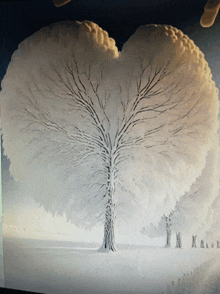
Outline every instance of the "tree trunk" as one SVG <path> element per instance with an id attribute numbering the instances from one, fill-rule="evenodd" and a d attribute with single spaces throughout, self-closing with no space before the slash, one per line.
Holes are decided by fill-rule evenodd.
<path id="1" fill-rule="evenodd" d="M 218 240 L 217 243 L 217 248 L 220 248 L 220 242 Z"/>
<path id="2" fill-rule="evenodd" d="M 114 223 L 115 217 L 113 200 L 114 188 L 114 176 L 112 170 L 112 158 L 110 155 L 109 162 L 109 166 L 107 167 L 108 171 L 107 189 L 106 194 L 107 199 L 105 216 L 104 233 L 103 243 L 101 247 L 98 251 L 103 252 L 107 252 L 111 251 L 114 252 L 116 251 L 115 242 L 114 227 Z"/>
<path id="3" fill-rule="evenodd" d="M 179 232 L 180 233 L 176 233 L 176 248 L 182 248 L 182 242 L 181 237 L 181 233 Z"/>
<path id="4" fill-rule="evenodd" d="M 204 240 L 201 240 L 200 248 L 205 248 L 204 244 Z"/>
<path id="5" fill-rule="evenodd" d="M 111 251 L 115 252 L 116 250 L 115 244 L 114 227 L 114 206 L 111 199 L 109 199 L 107 204 L 106 207 L 105 219 L 104 232 L 104 236 L 103 243 L 99 251 L 103 251 L 106 252 Z"/>
<path id="6" fill-rule="evenodd" d="M 169 215 L 169 216 L 164 215 L 164 218 L 166 222 L 166 242 L 165 247 L 170 248 L 171 246 L 171 228 L 172 222 L 171 224 L 172 211 Z"/>
<path id="7" fill-rule="evenodd" d="M 193 235 L 195 236 L 192 236 L 192 248 L 197 248 L 196 243 L 196 239 L 197 235 Z"/>
<path id="8" fill-rule="evenodd" d="M 171 231 L 172 230 L 168 229 L 166 231 L 166 243 L 165 247 L 168 247 L 166 248 L 171 247 Z"/>

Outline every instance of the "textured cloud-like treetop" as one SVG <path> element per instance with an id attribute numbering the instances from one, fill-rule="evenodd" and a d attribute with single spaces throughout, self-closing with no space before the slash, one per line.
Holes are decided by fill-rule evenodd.
<path id="1" fill-rule="evenodd" d="M 22 42 L 13 55 L 2 83 L 1 102 L 1 122 L 3 129 L 3 143 L 5 151 L 11 161 L 10 171 L 15 178 L 20 180 L 38 169 L 38 180 L 42 188 L 40 192 L 36 192 L 35 198 L 50 210 L 53 202 L 54 211 L 66 212 L 69 219 L 79 218 L 82 223 L 86 216 L 92 222 L 103 212 L 103 208 L 110 167 L 115 181 L 115 192 L 114 197 L 118 215 L 122 216 L 127 210 L 132 215 L 142 215 L 138 212 L 143 209 L 143 217 L 157 222 L 164 213 L 168 214 L 175 206 L 176 202 L 185 193 L 201 174 L 206 164 L 206 156 L 218 127 L 218 92 L 204 56 L 194 42 L 174 27 L 165 25 L 150 25 L 139 27 L 119 52 L 112 38 L 96 24 L 89 21 L 82 22 L 60 22 L 44 28 Z M 64 198 L 62 193 L 51 192 L 43 181 L 40 163 L 51 171 L 44 171 L 52 183 L 53 173 L 57 173 L 58 177 L 66 176 Z M 40 189 L 38 184 L 36 191 Z"/>
<path id="2" fill-rule="evenodd" d="M 191 39 L 181 31 L 174 27 L 170 25 L 162 25 L 152 24 L 145 26 L 141 26 L 136 32 L 130 39 L 134 39 L 137 41 L 135 37 L 140 33 L 139 42 L 146 44 L 148 38 L 150 42 L 156 41 L 155 42 L 156 45 L 161 46 L 160 49 L 166 52 L 165 49 L 166 44 L 169 44 L 170 48 L 172 48 L 171 43 L 175 44 L 175 58 L 176 58 L 183 63 L 188 63 L 192 66 L 194 65 L 198 75 L 206 80 L 211 88 L 215 88 L 215 83 L 212 79 L 212 76 L 210 68 L 206 60 L 205 59 L 204 55 Z M 124 47 L 129 43 L 130 46 L 129 40 Z M 174 52 L 171 53 L 174 54 Z"/>
<path id="3" fill-rule="evenodd" d="M 104 52 L 108 53 L 110 56 L 115 57 L 115 58 L 119 56 L 118 48 L 116 47 L 114 39 L 109 37 L 108 33 L 101 28 L 96 24 L 90 21 L 84 21 L 80 27 L 82 29 L 86 29 L 86 30 L 92 37 L 99 46 L 99 48 L 102 48 Z"/>

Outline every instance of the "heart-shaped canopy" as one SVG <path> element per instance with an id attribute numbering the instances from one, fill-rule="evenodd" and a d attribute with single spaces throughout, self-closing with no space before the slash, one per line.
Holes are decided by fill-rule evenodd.
<path id="1" fill-rule="evenodd" d="M 126 221 L 136 219 L 137 221 L 156 222 L 160 220 L 161 215 L 169 213 L 175 206 L 176 202 L 191 186 L 202 171 L 206 163 L 206 154 L 210 148 L 212 139 L 218 128 L 218 92 L 204 56 L 194 42 L 173 26 L 157 25 L 148 25 L 140 27 L 119 52 L 113 39 L 97 25 L 89 21 L 82 22 L 60 22 L 44 28 L 22 42 L 14 53 L 6 74 L 2 83 L 1 102 L 1 122 L 3 129 L 3 141 L 5 152 L 11 161 L 10 170 L 13 177 L 18 180 L 29 179 L 32 195 L 50 211 L 60 213 L 66 212 L 68 218 L 85 224 L 85 216 L 89 225 L 103 218 L 108 190 L 112 195 L 118 218 Z"/>

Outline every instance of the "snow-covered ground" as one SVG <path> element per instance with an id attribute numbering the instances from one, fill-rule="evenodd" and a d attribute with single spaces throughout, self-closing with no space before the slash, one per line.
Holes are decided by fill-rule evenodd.
<path id="1" fill-rule="evenodd" d="M 97 251 L 101 244 L 81 243 L 77 242 L 24 239 L 20 238 L 4 237 L 4 251 L 5 285 L 6 287 L 51 294 L 77 294 L 96 293 L 109 294 L 113 293 L 117 294 L 134 293 L 156 294 L 167 293 L 184 293 L 179 291 L 185 281 L 197 283 L 199 278 L 202 282 L 206 280 L 210 283 L 216 283 L 220 278 L 219 272 L 220 264 L 220 249 L 185 249 L 165 248 L 157 246 L 129 245 L 117 244 L 117 253 L 101 253 Z M 168 289 L 172 281 L 176 282 L 172 287 L 177 292 Z M 198 269 L 189 276 L 182 277 L 183 275 L 191 272 L 196 268 Z M 197 293 L 195 292 L 185 292 L 188 293 Z M 203 292 L 207 294 L 212 292 Z"/>

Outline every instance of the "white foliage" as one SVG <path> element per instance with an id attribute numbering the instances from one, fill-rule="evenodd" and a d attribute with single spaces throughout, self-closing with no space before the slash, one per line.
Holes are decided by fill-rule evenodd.
<path id="1" fill-rule="evenodd" d="M 200 237 L 204 237 L 205 233 L 208 231 L 207 235 L 211 235 L 215 239 L 217 235 L 218 221 L 219 223 L 218 213 L 219 185 L 219 172 L 218 168 L 219 152 L 218 137 L 214 135 L 212 146 L 208 152 L 206 159 L 206 164 L 201 175 L 191 187 L 189 191 L 183 195 L 177 203 L 170 217 L 171 230 L 187 234 L 200 235 Z M 143 233 L 151 237 L 161 236 L 166 234 L 166 223 L 164 217 L 161 217 L 161 219 L 157 226 L 151 224 L 150 226 L 146 227 Z M 212 235 L 210 230 L 212 226 Z M 166 205 L 165 201 L 163 205 Z M 215 231 L 215 236 L 213 235 Z"/>
<path id="2" fill-rule="evenodd" d="M 213 215 L 211 227 L 207 230 L 206 235 L 206 240 L 209 241 L 215 242 L 220 240 L 220 192 L 212 204 Z M 220 172 L 220 159 L 219 157 L 218 166 L 218 172 Z M 219 138 L 220 140 L 220 137 Z M 219 184 L 219 181 L 218 182 Z"/>
<path id="3" fill-rule="evenodd" d="M 202 172 L 201 176 L 197 180 L 192 186 L 189 192 L 184 195 L 177 204 L 174 212 L 172 216 L 172 227 L 174 230 L 181 231 L 186 233 L 195 235 L 199 233 L 201 237 L 209 229 L 212 223 L 213 219 L 213 214 L 214 212 L 212 206 L 214 202 L 219 194 L 219 176 L 218 165 L 219 155 L 218 136 L 216 135 L 213 140 L 213 144 L 208 153 L 206 159 L 206 165 Z"/>
<path id="4" fill-rule="evenodd" d="M 218 196 L 213 203 L 212 207 L 213 211 L 213 216 L 212 223 L 211 227 L 207 230 L 206 235 L 206 240 L 214 242 L 219 241 L 220 241 L 220 197 L 218 194 Z"/>
<path id="5" fill-rule="evenodd" d="M 180 31 L 170 26 L 161 26 L 151 25 L 140 27 L 137 31 L 125 44 L 120 54 L 113 39 L 109 38 L 107 33 L 91 22 L 84 22 L 62 22 L 42 29 L 21 43 L 13 56 L 2 84 L 1 101 L 1 119 L 5 151 L 11 161 L 10 172 L 16 180 L 23 180 L 29 177 L 29 187 L 35 180 L 35 199 L 47 209 L 60 214 L 66 212 L 67 218 L 85 225 L 85 217 L 91 226 L 97 221 L 103 221 L 106 190 L 108 186 L 108 177 L 111 172 L 111 185 L 114 191 L 113 199 L 117 213 L 117 221 L 143 224 L 143 219 L 148 223 L 159 223 L 161 214 L 169 214 L 183 194 L 188 191 L 205 166 L 207 152 L 210 148 L 211 140 L 218 127 L 218 104 L 217 91 L 204 56 L 191 40 Z"/>
<path id="6" fill-rule="evenodd" d="M 161 217 L 161 218 L 158 224 L 156 225 L 155 225 L 152 223 L 145 228 L 145 227 L 142 228 L 141 233 L 150 237 L 150 238 L 154 238 L 167 235 L 166 234 L 166 221 L 164 217 Z"/>

